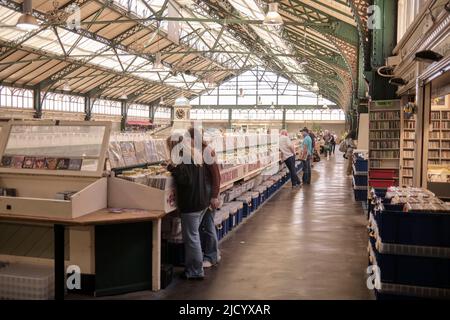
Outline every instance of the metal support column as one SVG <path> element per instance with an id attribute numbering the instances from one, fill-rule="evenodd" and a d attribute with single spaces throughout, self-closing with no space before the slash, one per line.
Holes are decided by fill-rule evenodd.
<path id="1" fill-rule="evenodd" d="M 234 109 L 230 108 L 228 110 L 228 129 L 231 129 L 232 127 L 232 110 Z"/>
<path id="2" fill-rule="evenodd" d="M 34 118 L 41 118 L 42 116 L 42 103 L 41 90 L 39 86 L 37 86 L 33 88 L 33 98 Z"/>
<path id="3" fill-rule="evenodd" d="M 126 126 L 127 114 L 127 102 L 125 101 L 121 101 L 121 131 L 125 131 Z"/>
<path id="4" fill-rule="evenodd" d="M 391 55 L 393 50 L 396 45 L 397 41 L 396 24 L 397 26 L 397 10 L 398 6 L 397 1 L 387 0 L 375 0 L 374 4 L 380 11 L 378 15 L 381 19 L 380 24 L 380 28 L 372 30 L 372 55 L 371 60 L 372 70 L 365 75 L 369 79 L 370 85 L 370 94 L 373 100 L 387 100 L 396 98 L 396 91 L 397 87 L 389 84 L 389 78 L 385 78 L 378 75 L 377 70 L 380 67 L 385 65 L 385 59 Z"/>
<path id="5" fill-rule="evenodd" d="M 286 108 L 283 108 L 282 123 L 282 129 L 287 129 L 286 122 Z"/>
<path id="6" fill-rule="evenodd" d="M 85 121 L 90 121 L 92 117 L 92 113 L 91 98 L 90 96 L 85 96 L 84 103 Z"/>

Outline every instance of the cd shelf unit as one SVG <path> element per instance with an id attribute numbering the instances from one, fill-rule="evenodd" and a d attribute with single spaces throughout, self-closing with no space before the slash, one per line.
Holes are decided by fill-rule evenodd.
<path id="1" fill-rule="evenodd" d="M 386 189 L 387 187 L 399 184 L 400 170 L 400 156 L 401 128 L 401 123 L 400 100 L 388 100 L 386 101 L 374 101 L 370 102 L 369 111 L 369 186 L 378 189 Z"/>
<path id="2" fill-rule="evenodd" d="M 400 142 L 401 149 L 400 172 L 400 180 L 401 186 L 405 187 L 409 187 L 413 186 L 414 167 L 415 163 L 414 159 L 415 157 L 415 148 L 416 146 L 415 141 L 416 119 L 416 115 L 412 115 L 411 117 L 407 117 L 404 112 L 401 112 L 401 121 L 402 125 L 401 132 L 402 138 Z"/>
<path id="3" fill-rule="evenodd" d="M 431 110 L 431 126 L 429 134 L 428 162 L 429 165 L 436 165 L 444 167 L 450 167 L 450 110 Z"/>

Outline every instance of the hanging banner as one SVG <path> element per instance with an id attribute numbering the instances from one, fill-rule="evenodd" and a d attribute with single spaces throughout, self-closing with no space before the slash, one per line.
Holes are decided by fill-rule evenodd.
<path id="1" fill-rule="evenodd" d="M 168 24 L 168 39 L 176 44 L 179 44 L 181 29 L 180 21 L 169 21 Z M 180 16 L 179 12 L 180 8 L 175 4 L 170 1 L 168 5 L 168 17 L 179 18 Z"/>

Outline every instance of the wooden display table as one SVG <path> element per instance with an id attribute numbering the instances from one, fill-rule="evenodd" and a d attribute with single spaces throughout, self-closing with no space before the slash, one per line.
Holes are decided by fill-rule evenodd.
<path id="1" fill-rule="evenodd" d="M 54 230 L 54 255 L 55 277 L 55 299 L 60 300 L 64 299 L 65 289 L 65 250 L 64 246 L 65 242 L 65 228 L 73 226 L 92 226 L 152 222 L 152 268 L 151 272 L 152 276 L 152 291 L 160 290 L 161 249 L 161 219 L 168 214 L 161 211 L 149 211 L 143 210 L 125 209 L 120 213 L 112 213 L 107 209 L 103 209 L 93 213 L 85 215 L 81 217 L 72 219 L 63 219 L 3 214 L 0 214 L 0 221 L 29 224 L 41 224 L 52 225 Z"/>

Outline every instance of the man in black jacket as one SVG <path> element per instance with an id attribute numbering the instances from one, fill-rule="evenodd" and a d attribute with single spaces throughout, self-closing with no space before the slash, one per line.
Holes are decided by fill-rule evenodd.
<path id="1" fill-rule="evenodd" d="M 177 207 L 181 214 L 183 240 L 185 248 L 185 270 L 182 276 L 186 279 L 201 280 L 204 278 L 203 259 L 199 229 L 202 219 L 210 204 L 210 200 L 208 194 L 206 176 L 206 166 L 197 160 L 201 157 L 201 150 L 197 150 L 189 137 L 184 136 L 182 141 L 174 145 L 169 143 L 169 147 L 172 151 L 176 146 L 178 151 L 191 156 L 189 157 L 183 157 L 183 162 L 176 164 L 169 164 L 168 169 L 173 175 L 176 186 Z M 190 158 L 190 162 L 185 160 Z"/>

